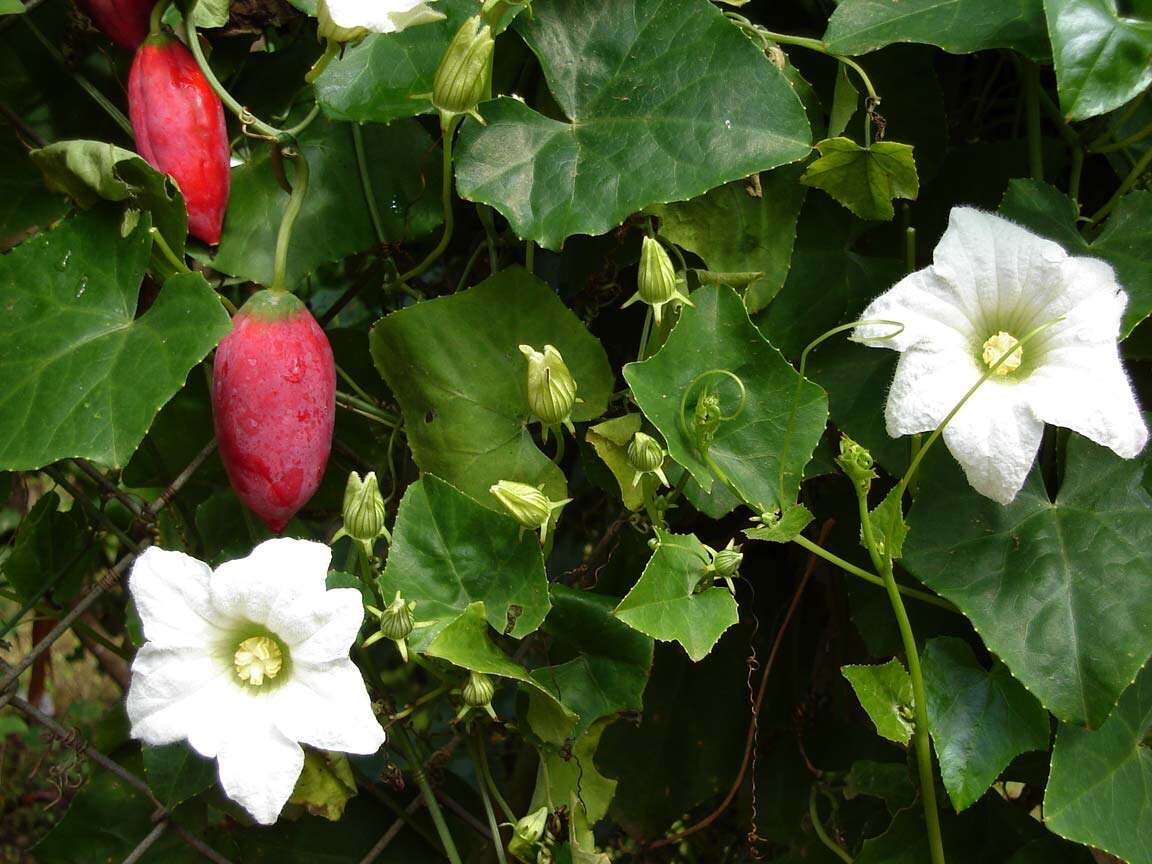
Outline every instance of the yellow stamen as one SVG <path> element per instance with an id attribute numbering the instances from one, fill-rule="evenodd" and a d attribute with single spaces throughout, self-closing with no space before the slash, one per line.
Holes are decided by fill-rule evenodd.
<path id="1" fill-rule="evenodd" d="M 255 636 L 243 640 L 238 646 L 234 656 L 234 663 L 237 675 L 241 680 L 255 687 L 261 686 L 267 680 L 274 679 L 282 669 L 283 655 L 281 648 L 275 640 L 266 636 Z"/>
<path id="2" fill-rule="evenodd" d="M 1006 354 L 1011 353 L 995 370 L 993 374 L 1000 376 L 1007 376 L 1019 368 L 1022 362 L 1022 347 L 1017 344 L 1018 340 L 1006 331 L 999 331 L 984 343 L 982 353 L 982 358 L 986 365 L 990 368 Z"/>

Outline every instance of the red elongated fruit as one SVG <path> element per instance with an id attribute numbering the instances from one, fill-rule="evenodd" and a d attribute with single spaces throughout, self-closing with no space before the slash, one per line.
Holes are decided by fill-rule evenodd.
<path id="1" fill-rule="evenodd" d="M 100 31 L 118 45 L 129 50 L 136 50 L 148 35 L 150 27 L 150 14 L 157 0 L 78 0 L 80 6 Z"/>
<path id="2" fill-rule="evenodd" d="M 197 65 L 190 51 L 178 41 L 166 36 L 149 36 L 138 49 L 130 71 L 128 87 L 129 112 L 138 151 L 149 164 L 176 180 L 186 200 L 190 233 L 211 245 L 219 242 L 230 187 L 230 152 L 222 104 Z"/>
<path id="3" fill-rule="evenodd" d="M 214 425 L 221 458 L 236 496 L 278 534 L 319 486 L 330 451 L 335 413 L 335 366 L 328 338 L 303 303 L 290 293 L 264 290 L 254 294 L 234 316 L 232 332 L 216 348 L 212 392 Z"/>

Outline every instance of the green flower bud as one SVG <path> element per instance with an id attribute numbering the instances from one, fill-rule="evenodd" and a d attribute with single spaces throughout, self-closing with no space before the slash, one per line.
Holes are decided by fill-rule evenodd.
<path id="1" fill-rule="evenodd" d="M 490 487 L 490 491 L 501 503 L 513 518 L 524 528 L 535 530 L 539 529 L 541 533 L 541 543 L 545 542 L 547 530 L 553 512 L 562 508 L 570 499 L 553 502 L 538 488 L 524 483 L 502 480 Z"/>
<path id="2" fill-rule="evenodd" d="M 363 480 L 357 472 L 351 472 L 348 478 L 343 501 L 343 526 L 345 534 L 364 543 L 370 543 L 382 534 L 385 526 L 386 510 L 384 501 L 379 491 L 378 482 L 374 472 L 369 472 Z"/>
<path id="3" fill-rule="evenodd" d="M 624 304 L 624 308 L 639 300 L 651 306 L 657 326 L 661 324 L 663 306 L 674 300 L 678 300 L 689 305 L 693 305 L 687 296 L 680 290 L 672 260 L 661 243 L 653 237 L 645 236 L 642 243 L 638 277 L 638 292 Z"/>
<path id="4" fill-rule="evenodd" d="M 543 806 L 537 810 L 523 817 L 515 823 L 513 836 L 508 846 L 508 852 L 518 860 L 535 864 L 538 860 L 538 846 L 545 835 L 549 814 L 547 806 Z"/>
<path id="5" fill-rule="evenodd" d="M 467 681 L 462 691 L 462 697 L 465 704 L 470 707 L 479 708 L 489 706 L 495 693 L 495 685 L 491 677 L 483 673 L 470 671 Z"/>
<path id="6" fill-rule="evenodd" d="M 636 432 L 629 444 L 627 450 L 627 457 L 630 465 L 637 472 L 633 482 L 633 486 L 637 485 L 644 474 L 652 473 L 658 477 L 663 485 L 669 485 L 662 468 L 666 453 L 656 439 L 642 432 Z"/>
<path id="7" fill-rule="evenodd" d="M 318 34 L 321 39 L 336 43 L 348 43 L 360 41 L 369 34 L 369 30 L 362 27 L 347 28 L 336 25 L 332 19 L 325 0 L 319 0 L 316 14 L 318 26 Z"/>
<path id="8" fill-rule="evenodd" d="M 581 400 L 576 398 L 577 385 L 560 352 L 553 345 L 545 345 L 542 353 L 527 345 L 520 345 L 519 349 L 527 360 L 527 396 L 530 409 L 535 416 L 544 425 L 546 438 L 548 429 L 562 424 L 575 435 L 575 430 L 571 420 L 571 413 L 576 402 Z"/>
<path id="9" fill-rule="evenodd" d="M 743 555 L 738 547 L 729 547 L 718 551 L 713 559 L 712 566 L 717 577 L 726 579 L 734 577 L 742 564 Z"/>
<path id="10" fill-rule="evenodd" d="M 836 462 L 855 485 L 867 489 L 870 485 L 872 480 L 878 476 L 873 469 L 874 461 L 869 451 L 851 439 L 846 435 L 842 435 L 840 446 L 840 455 L 836 458 Z"/>
<path id="11" fill-rule="evenodd" d="M 490 88 L 492 59 L 494 50 L 494 38 L 490 27 L 477 15 L 464 22 L 451 41 L 442 58 L 434 78 L 432 97 L 433 104 L 441 113 L 442 117 L 473 113 L 477 105 L 489 95 Z"/>
<path id="12" fill-rule="evenodd" d="M 414 611 L 416 606 L 415 602 L 405 601 L 402 597 L 401 592 L 397 591 L 394 601 L 383 610 L 379 622 L 379 630 L 385 637 L 394 641 L 398 641 L 408 638 L 415 626 L 415 620 Z"/>

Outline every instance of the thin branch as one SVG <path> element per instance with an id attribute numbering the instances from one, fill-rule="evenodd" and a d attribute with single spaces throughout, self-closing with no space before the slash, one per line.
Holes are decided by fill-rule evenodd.
<path id="1" fill-rule="evenodd" d="M 359 864 L 373 864 L 400 832 L 406 824 L 406 818 L 397 818 L 393 823 L 361 860 Z M 416 796 L 404 810 L 405 815 L 412 816 L 423 804 L 422 796 Z"/>

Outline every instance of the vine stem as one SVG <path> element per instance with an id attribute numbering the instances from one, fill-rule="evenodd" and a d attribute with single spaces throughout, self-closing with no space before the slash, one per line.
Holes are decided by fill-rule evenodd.
<path id="1" fill-rule="evenodd" d="M 482 775 L 478 779 L 478 786 L 488 823 L 493 839 L 493 844 L 499 864 L 506 864 L 502 838 L 493 807 L 492 800 L 486 780 L 481 767 L 481 754 L 483 750 L 483 743 L 477 727 L 477 732 L 472 740 L 473 762 Z"/>
<path id="2" fill-rule="evenodd" d="M 1152 164 L 1152 146 L 1144 152 L 1109 200 L 1091 217 L 1090 224 L 1096 225 L 1115 208 L 1121 199 L 1137 182 L 1141 176 Z"/>
<path id="3" fill-rule="evenodd" d="M 394 428 L 398 428 L 402 422 L 399 417 L 365 400 L 338 390 L 335 395 L 335 400 L 337 405 L 346 409 L 363 415 L 384 425 Z"/>
<path id="4" fill-rule="evenodd" d="M 500 791 L 490 768 L 486 750 L 480 741 L 479 751 L 479 766 L 483 781 L 487 785 L 494 800 L 508 821 L 516 822 L 516 815 Z"/>
<path id="5" fill-rule="evenodd" d="M 847 864 L 852 864 L 853 858 L 828 835 L 819 817 L 816 803 L 818 791 L 815 783 L 810 790 L 808 812 L 813 829 L 821 843 L 843 861 Z"/>
<path id="6" fill-rule="evenodd" d="M 360 123 L 351 123 L 352 135 L 362 189 L 378 244 L 383 244 L 385 239 L 384 231 L 375 196 L 368 171 L 362 128 Z"/>
<path id="7" fill-rule="evenodd" d="M 408 732 L 403 725 L 396 725 L 395 730 L 397 739 L 409 763 L 412 775 L 421 791 L 425 804 L 431 816 L 445 853 L 450 864 L 463 864 L 460 856 L 445 820 L 435 794 L 429 783 L 422 764 L 416 752 Z"/>
<path id="8" fill-rule="evenodd" d="M 879 587 L 886 587 L 883 579 L 875 574 L 861 568 L 836 555 L 802 535 L 798 535 L 792 541 L 801 547 L 845 571 Z M 958 612 L 955 606 L 946 600 L 935 595 L 897 583 L 897 590 L 907 596 L 952 612 Z"/>
<path id="9" fill-rule="evenodd" d="M 277 237 L 274 264 L 274 273 L 270 290 L 275 291 L 285 291 L 288 252 L 295 221 L 299 214 L 308 188 L 309 172 L 307 161 L 302 152 L 285 149 L 283 154 L 291 155 L 295 162 L 292 191 L 282 217 Z"/>
<path id="10" fill-rule="evenodd" d="M 867 498 L 867 485 L 854 484 L 857 498 L 864 540 L 874 564 L 881 574 L 897 624 L 906 656 L 909 674 L 912 683 L 915 730 L 913 738 L 921 789 L 921 796 L 926 823 L 932 864 L 945 864 L 945 859 L 936 796 L 925 688 L 916 640 L 894 574 L 890 555 L 880 553 L 872 527 Z"/>
<path id="11" fill-rule="evenodd" d="M 645 304 L 646 312 L 644 321 L 642 326 L 640 339 L 637 354 L 637 362 L 644 361 L 653 321 L 653 316 L 652 307 Z"/>
<path id="12" fill-rule="evenodd" d="M 399 277 L 399 282 L 404 283 L 424 273 L 445 251 L 452 237 L 454 225 L 454 217 L 452 203 L 453 180 L 452 169 L 453 160 L 452 155 L 454 134 L 461 118 L 454 116 L 442 124 L 442 194 L 441 199 L 443 212 L 444 228 L 440 239 L 436 246 L 420 263 Z"/>

